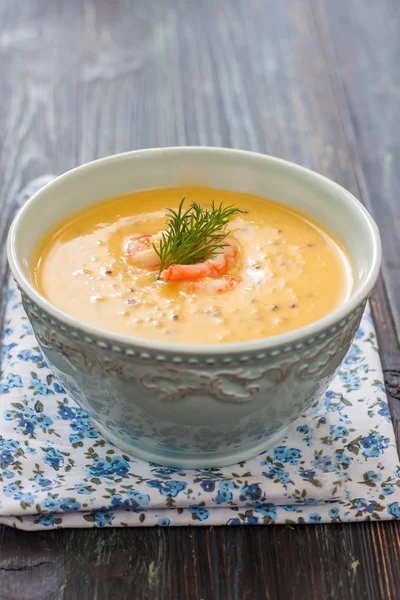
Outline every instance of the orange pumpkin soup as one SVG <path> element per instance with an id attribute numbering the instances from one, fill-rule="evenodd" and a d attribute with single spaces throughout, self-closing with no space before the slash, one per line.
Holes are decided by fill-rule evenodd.
<path id="1" fill-rule="evenodd" d="M 71 215 L 45 236 L 39 245 L 32 262 L 32 274 L 38 290 L 54 305 L 81 320 L 106 329 L 142 338 L 172 342 L 210 344 L 253 340 L 287 332 L 320 319 L 342 303 L 350 292 L 352 283 L 351 268 L 346 250 L 336 237 L 307 215 L 274 201 L 244 194 L 206 188 L 146 190 L 145 191 L 107 200 Z M 166 225 L 166 207 L 171 207 L 176 212 L 183 196 L 186 210 L 193 201 L 211 212 L 212 203 L 226 207 L 233 206 L 242 211 L 232 213 L 223 229 L 224 235 L 220 248 L 208 257 L 196 255 L 198 260 L 193 262 L 186 255 L 186 264 L 171 260 L 160 265 L 160 249 L 171 234 Z M 190 248 L 185 240 L 184 249 L 190 256 Z"/>

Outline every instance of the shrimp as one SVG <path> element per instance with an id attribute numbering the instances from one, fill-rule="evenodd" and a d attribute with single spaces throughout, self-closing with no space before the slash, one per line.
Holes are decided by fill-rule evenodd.
<path id="1" fill-rule="evenodd" d="M 184 265 L 177 264 L 173 264 L 161 272 L 161 278 L 167 281 L 179 281 L 194 280 L 206 278 L 217 278 L 223 275 L 237 264 L 239 256 L 239 248 L 236 242 L 231 238 L 226 238 L 224 245 L 213 259 L 207 260 L 201 263 Z"/>
<path id="2" fill-rule="evenodd" d="M 191 282 L 183 289 L 190 294 L 196 293 L 210 295 L 223 293 L 232 290 L 242 278 L 225 275 L 230 268 L 236 266 L 239 256 L 239 247 L 231 238 L 227 238 L 224 245 L 213 259 L 207 260 L 201 263 L 185 265 L 173 264 L 161 272 L 161 278 L 166 281 L 181 282 Z M 153 235 L 145 234 L 135 236 L 129 240 L 126 251 L 127 255 L 126 259 L 129 264 L 139 264 L 143 267 L 152 270 L 160 267 L 160 258 L 155 251 L 153 245 L 159 243 L 163 232 Z"/>
<path id="3" fill-rule="evenodd" d="M 204 278 L 193 281 L 188 284 L 185 290 L 187 293 L 191 294 L 195 293 L 207 295 L 213 295 L 227 292 L 231 290 L 241 281 L 241 277 L 224 276 L 219 278 L 204 277 Z"/>
<path id="4" fill-rule="evenodd" d="M 156 269 L 160 266 L 160 258 L 154 250 L 153 245 L 159 243 L 163 232 L 159 232 L 154 235 L 144 234 L 135 236 L 129 240 L 126 250 L 126 261 L 130 264 L 134 265 L 139 263 L 143 267 L 151 270 Z"/>

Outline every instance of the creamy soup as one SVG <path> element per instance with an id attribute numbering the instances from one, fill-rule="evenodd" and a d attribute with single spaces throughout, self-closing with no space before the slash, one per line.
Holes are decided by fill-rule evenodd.
<path id="1" fill-rule="evenodd" d="M 279 203 L 249 195 L 205 188 L 148 190 L 112 199 L 89 207 L 66 218 L 41 241 L 33 260 L 32 271 L 37 288 L 54 305 L 81 320 L 112 331 L 148 339 L 185 343 L 222 343 L 252 340 L 280 334 L 304 326 L 324 316 L 344 302 L 351 290 L 351 269 L 346 251 L 341 242 L 321 225 L 306 215 Z M 224 206 L 233 205 L 242 211 L 232 215 L 226 227 L 228 234 L 221 249 L 209 260 L 195 265 L 171 265 L 160 278 L 159 258 L 153 246 L 159 247 L 162 231 L 166 231 L 166 207 L 177 209 L 183 196 L 187 208 L 193 200 L 208 209 L 213 201 Z"/>

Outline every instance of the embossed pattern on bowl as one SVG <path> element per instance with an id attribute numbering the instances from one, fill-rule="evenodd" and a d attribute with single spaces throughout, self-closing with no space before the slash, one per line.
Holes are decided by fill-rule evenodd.
<path id="1" fill-rule="evenodd" d="M 250 153 L 216 149 L 181 148 L 128 153 L 93 163 L 66 174 L 35 195 L 22 210 L 10 230 L 8 251 L 11 268 L 22 294 L 23 304 L 41 348 L 51 368 L 65 389 L 89 414 L 106 437 L 131 454 L 161 464 L 193 468 L 228 465 L 246 459 L 265 449 L 324 392 L 341 364 L 360 322 L 366 301 L 377 276 L 380 259 L 379 235 L 372 220 L 348 192 L 316 174 L 280 160 Z M 215 187 L 244 190 L 296 204 L 322 220 L 317 191 L 321 188 L 329 211 L 329 200 L 338 199 L 339 215 L 332 227 L 348 246 L 356 271 L 355 289 L 349 301 L 322 320 L 295 332 L 253 342 L 215 346 L 182 345 L 152 342 L 115 334 L 80 322 L 54 307 L 38 294 L 31 282 L 25 258 L 35 245 L 22 239 L 27 232 L 29 217 L 38 219 L 38 210 L 49 206 L 49 198 L 55 199 L 42 230 L 77 207 L 64 205 L 67 198 L 81 194 L 86 204 L 114 195 L 149 187 L 155 177 L 154 187 L 173 185 L 182 180 L 185 170 L 190 169 L 192 181 L 202 180 L 212 170 L 209 184 Z M 98 187 L 110 174 L 121 177 L 119 183 L 100 193 Z M 276 195 L 263 170 L 268 170 L 278 193 L 280 184 L 287 193 Z M 299 187 L 299 197 L 307 192 L 312 201 L 295 202 L 295 184 Z M 218 177 L 211 167 L 219 159 L 222 172 Z M 351 220 L 360 227 L 358 233 L 346 230 Z M 154 175 L 148 170 L 150 166 L 162 165 Z M 136 179 L 132 175 L 132 169 L 144 169 Z M 259 181 L 257 190 L 253 181 L 258 175 Z M 177 172 L 171 174 L 171 160 Z M 351 236 L 359 237 L 351 244 Z M 40 232 L 30 237 L 40 238 Z M 318 209 L 312 210 L 313 201 Z"/>

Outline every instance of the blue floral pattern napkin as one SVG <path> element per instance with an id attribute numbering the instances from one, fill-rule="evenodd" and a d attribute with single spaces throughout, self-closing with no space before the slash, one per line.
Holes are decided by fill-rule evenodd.
<path id="1" fill-rule="evenodd" d="M 65 392 L 50 372 L 37 345 L 14 284 L 10 283 L 3 335 L 0 390 L 0 523 L 29 530 L 68 527 L 207 525 L 287 524 L 373 520 L 400 518 L 400 468 L 372 320 L 368 308 L 352 346 L 336 378 L 323 398 L 298 419 L 278 445 L 252 459 L 230 467 L 200 470 L 168 468 L 142 461 L 128 455 L 106 440 L 92 425 L 88 416 Z M 43 184 L 43 179 L 33 184 L 36 188 Z M 32 187 L 22 195 L 28 197 Z"/>

